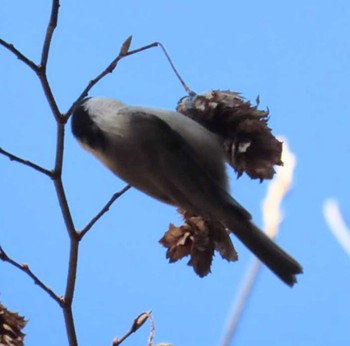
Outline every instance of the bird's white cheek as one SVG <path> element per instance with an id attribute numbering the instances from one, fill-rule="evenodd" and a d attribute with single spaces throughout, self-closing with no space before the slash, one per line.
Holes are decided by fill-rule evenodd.
<path id="1" fill-rule="evenodd" d="M 110 166 L 110 162 L 103 153 L 98 150 L 91 148 L 89 145 L 85 144 L 87 143 L 79 142 L 84 149 L 93 155 L 101 162 L 107 167 L 110 169 L 112 169 Z"/>

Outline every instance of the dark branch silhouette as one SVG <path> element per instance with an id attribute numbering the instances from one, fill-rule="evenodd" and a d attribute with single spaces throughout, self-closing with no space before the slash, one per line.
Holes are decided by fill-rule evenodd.
<path id="1" fill-rule="evenodd" d="M 79 240 L 81 240 L 84 236 L 94 225 L 109 209 L 115 201 L 117 199 L 132 187 L 128 185 L 125 187 L 120 191 L 114 194 L 111 198 L 96 216 L 92 218 L 90 222 L 78 233 Z"/>
<path id="2" fill-rule="evenodd" d="M 41 58 L 41 66 L 47 66 L 47 64 L 51 42 L 53 35 L 55 29 L 57 25 L 59 8 L 60 4 L 59 5 L 59 0 L 54 0 L 52 3 L 51 15 L 50 18 L 49 23 L 47 27 L 46 35 L 44 41 Z"/>
<path id="3" fill-rule="evenodd" d="M 177 71 L 163 45 L 157 42 L 129 51 L 132 36 L 128 37 L 121 47 L 119 54 L 94 78 L 90 81 L 65 114 L 61 113 L 50 85 L 46 72 L 53 35 L 58 24 L 60 0 L 52 0 L 50 17 L 47 25 L 46 32 L 42 47 L 40 63 L 36 64 L 13 45 L 0 37 L 0 44 L 31 69 L 37 76 L 41 84 L 43 92 L 52 113 L 57 126 L 55 161 L 53 170 L 46 169 L 35 163 L 24 159 L 0 148 L 0 153 L 8 158 L 31 168 L 49 177 L 53 182 L 62 215 L 70 242 L 70 248 L 65 293 L 61 298 L 30 270 L 29 266 L 25 264 L 20 264 L 8 256 L 0 246 L 0 259 L 19 269 L 31 277 L 38 286 L 55 300 L 62 307 L 69 346 L 78 346 L 72 307 L 76 282 L 79 248 L 80 242 L 102 216 L 107 212 L 114 202 L 128 190 L 129 186 L 114 194 L 106 204 L 80 232 L 76 230 L 67 199 L 62 179 L 62 172 L 64 156 L 65 126 L 76 106 L 89 92 L 92 88 L 106 76 L 114 71 L 121 59 L 158 46 L 162 49 L 175 73 L 186 90 L 191 91 L 184 82 Z M 139 328 L 147 318 L 151 318 L 149 313 L 143 313 L 135 320 L 131 330 L 120 339 L 114 341 L 114 345 L 118 345 Z M 153 340 L 154 332 L 154 326 L 152 318 L 152 327 L 150 340 Z"/>
<path id="4" fill-rule="evenodd" d="M 35 281 L 33 282 L 40 287 L 52 298 L 61 306 L 63 305 L 63 301 L 61 297 L 60 297 L 51 289 L 46 285 L 32 272 L 27 264 L 21 264 L 17 262 L 7 255 L 7 254 L 1 246 L 0 247 L 0 258 L 1 260 L 10 264 L 14 266 L 25 273 L 31 278 Z"/>
<path id="5" fill-rule="evenodd" d="M 38 69 L 38 67 L 34 62 L 29 59 L 22 53 L 17 49 L 15 48 L 13 44 L 9 43 L 4 40 L 0 38 L 0 45 L 4 46 L 6 48 L 15 55 L 18 59 L 24 63 L 29 67 L 35 72 L 37 73 Z"/>
<path id="6" fill-rule="evenodd" d="M 107 75 L 113 72 L 117 65 L 120 60 L 126 57 L 140 52 L 154 47 L 158 46 L 158 42 L 156 42 L 151 44 L 125 53 L 122 48 L 117 57 L 113 59 L 111 63 L 101 72 L 97 76 L 91 80 L 86 87 L 81 93 L 80 95 L 64 115 L 64 119 L 67 121 L 74 110 L 77 104 L 79 104 L 88 94 L 91 89 L 102 79 Z M 122 47 L 123 49 L 123 44 Z"/>
<path id="7" fill-rule="evenodd" d="M 53 174 L 52 171 L 50 171 L 32 162 L 21 158 L 1 148 L 0 149 L 0 153 L 8 157 L 11 161 L 15 161 L 24 165 L 32 168 L 52 178 Z"/>
<path id="8" fill-rule="evenodd" d="M 132 36 L 130 36 L 123 44 L 121 48 L 120 52 L 117 57 L 113 59 L 111 63 L 99 74 L 95 78 L 91 80 L 86 87 L 81 93 L 80 95 L 64 115 L 63 118 L 67 121 L 71 115 L 75 108 L 88 94 L 91 89 L 102 79 L 108 74 L 113 72 L 120 60 L 124 58 L 141 52 L 155 47 L 160 47 L 164 53 L 171 67 L 185 89 L 187 91 L 190 93 L 192 92 L 183 80 L 179 73 L 175 67 L 171 59 L 164 46 L 159 42 L 154 42 L 148 45 L 129 51 L 127 50 L 131 42 Z"/>

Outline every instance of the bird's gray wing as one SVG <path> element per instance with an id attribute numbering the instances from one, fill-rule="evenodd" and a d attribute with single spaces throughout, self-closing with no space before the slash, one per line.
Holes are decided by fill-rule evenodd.
<path id="1" fill-rule="evenodd" d="M 149 113 L 144 113 L 138 112 L 131 117 L 132 134 L 139 137 L 137 155 L 141 165 L 139 174 L 145 174 L 153 181 L 153 185 L 175 205 L 202 216 L 217 219 L 218 215 L 212 211 L 219 210 L 227 210 L 228 205 L 236 207 L 237 213 L 242 215 L 246 219 L 251 219 L 250 215 L 241 205 L 230 196 L 220 184 L 210 174 L 208 170 L 198 158 L 191 147 L 180 134 L 175 131 L 164 121 L 158 117 Z M 141 187 L 146 193 L 150 192 Z M 151 155 L 151 157 L 144 157 L 144 155 Z M 147 172 L 141 170 L 146 168 Z M 133 147 L 133 151 L 137 150 Z"/>
<path id="2" fill-rule="evenodd" d="M 127 167 L 129 183 L 152 196 L 170 204 L 181 207 L 205 218 L 221 222 L 228 228 L 262 261 L 288 285 L 293 285 L 296 281 L 296 274 L 302 273 L 302 267 L 298 263 L 251 222 L 251 216 L 238 202 L 233 199 L 217 180 L 212 177 L 204 164 L 200 160 L 192 148 L 182 136 L 161 119 L 149 113 L 133 113 L 133 118 L 130 123 L 132 135 L 139 140 L 132 140 L 128 143 L 124 143 L 129 150 L 131 166 Z M 121 162 L 124 168 L 126 163 L 125 154 Z M 130 172 L 133 167 L 135 173 L 132 178 Z"/>

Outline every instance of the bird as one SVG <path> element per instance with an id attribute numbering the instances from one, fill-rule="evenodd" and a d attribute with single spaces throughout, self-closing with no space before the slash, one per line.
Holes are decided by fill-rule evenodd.
<path id="1" fill-rule="evenodd" d="M 297 261 L 273 241 L 253 223 L 251 214 L 231 195 L 223 150 L 217 135 L 207 129 L 195 121 L 178 112 L 161 109 L 127 105 L 117 100 L 106 97 L 88 97 L 76 104 L 72 114 L 71 125 L 72 133 L 85 150 L 91 153 L 117 176 L 132 186 L 152 197 L 167 204 L 192 212 L 207 219 L 219 222 L 231 232 L 287 285 L 292 286 L 296 283 L 296 275 L 302 273 L 303 269 Z"/>

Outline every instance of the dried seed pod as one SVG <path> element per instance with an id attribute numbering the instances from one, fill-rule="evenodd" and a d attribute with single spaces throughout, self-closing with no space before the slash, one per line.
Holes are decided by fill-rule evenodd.
<path id="1" fill-rule="evenodd" d="M 167 257 L 171 263 L 190 255 L 188 265 L 192 266 L 195 272 L 202 277 L 207 275 L 210 271 L 212 261 L 215 251 L 218 251 L 223 258 L 229 261 L 236 261 L 238 257 L 231 240 L 224 226 L 218 222 L 209 221 L 186 210 L 178 209 L 184 220 L 184 225 L 177 227 L 171 224 L 168 230 L 160 241 L 161 244 L 167 248 Z"/>
<path id="2" fill-rule="evenodd" d="M 24 346 L 24 338 L 25 334 L 22 331 L 26 324 L 27 323 L 24 318 L 19 315 L 18 313 L 7 310 L 7 308 L 0 303 L 0 345 L 9 346 Z"/>
<path id="3" fill-rule="evenodd" d="M 201 95 L 197 95 L 193 93 L 188 96 L 184 97 L 178 102 L 177 111 L 187 116 L 200 123 L 208 129 L 221 137 L 222 143 L 228 162 L 235 170 L 239 178 L 245 171 L 252 179 L 271 179 L 275 172 L 274 165 L 283 165 L 281 160 L 282 146 L 282 142 L 278 141 L 273 135 L 268 125 L 269 111 L 258 110 L 259 100 L 257 98 L 257 103 L 254 107 L 249 101 L 245 101 L 238 92 L 213 90 Z"/>

